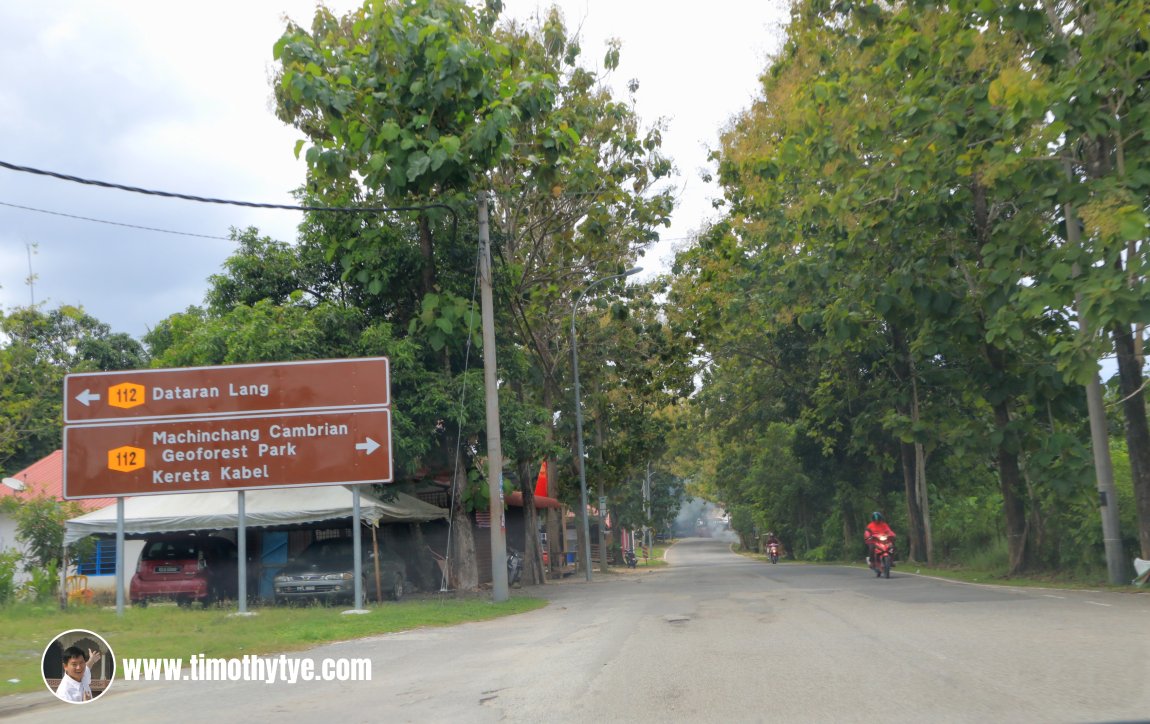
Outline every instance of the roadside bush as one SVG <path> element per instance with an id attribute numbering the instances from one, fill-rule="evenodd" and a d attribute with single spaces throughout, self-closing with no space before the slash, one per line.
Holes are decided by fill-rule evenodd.
<path id="1" fill-rule="evenodd" d="M 941 561 L 964 564 L 971 557 L 992 546 L 1000 539 L 999 524 L 1001 517 L 1001 495 L 995 490 L 989 489 L 980 494 L 953 496 L 934 495 L 931 500 L 932 528 L 935 556 Z"/>
<path id="2" fill-rule="evenodd" d="M 41 603 L 51 601 L 55 598 L 59 589 L 59 569 L 55 561 L 50 561 L 46 566 L 27 566 L 26 571 L 30 574 L 30 579 L 23 587 L 27 598 Z"/>
<path id="3" fill-rule="evenodd" d="M 1000 537 L 979 548 L 965 553 L 961 561 L 963 565 L 973 570 L 1005 573 L 1009 567 L 1009 548 L 1005 538 Z"/>
<path id="4" fill-rule="evenodd" d="M 0 552 L 0 605 L 4 605 L 13 601 L 16 591 L 14 580 L 20 562 L 22 557 L 18 551 L 12 550 Z"/>
<path id="5" fill-rule="evenodd" d="M 821 545 L 806 551 L 801 557 L 805 560 L 816 562 L 825 562 L 842 559 L 839 553 L 840 546 L 833 546 Z"/>
<path id="6" fill-rule="evenodd" d="M 1033 524 L 1028 545 L 1034 546 L 1032 557 L 1039 569 L 1084 576 L 1094 575 L 1105 570 L 1106 560 L 1098 496 L 1092 469 L 1089 474 L 1062 486 L 1049 486 L 1036 503 L 1041 514 L 1037 525 Z M 1128 457 L 1124 446 L 1112 440 L 1111 451 L 1117 498 L 1114 502 L 1120 514 L 1120 532 L 1124 561 L 1130 561 L 1138 551 L 1136 509 Z"/>

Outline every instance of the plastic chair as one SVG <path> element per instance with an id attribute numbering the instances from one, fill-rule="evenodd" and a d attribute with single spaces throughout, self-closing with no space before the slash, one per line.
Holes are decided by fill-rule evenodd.
<path id="1" fill-rule="evenodd" d="M 88 576 L 81 574 L 68 576 L 66 579 L 67 600 L 69 605 L 76 603 L 87 605 L 93 603 L 94 591 L 88 587 Z"/>

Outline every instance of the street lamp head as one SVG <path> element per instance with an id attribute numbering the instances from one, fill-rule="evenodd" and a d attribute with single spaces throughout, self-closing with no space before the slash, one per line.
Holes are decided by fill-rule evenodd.
<path id="1" fill-rule="evenodd" d="M 642 272 L 644 268 L 636 266 L 629 269 L 623 273 L 623 276 L 631 276 L 638 273 Z"/>

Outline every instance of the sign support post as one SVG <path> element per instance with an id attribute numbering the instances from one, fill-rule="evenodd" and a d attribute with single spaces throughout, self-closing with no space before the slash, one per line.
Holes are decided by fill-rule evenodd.
<path id="1" fill-rule="evenodd" d="M 353 564 L 354 588 L 354 610 L 364 612 L 363 599 L 362 542 L 360 495 L 359 485 L 352 487 L 353 512 L 352 521 L 354 566 Z"/>
<path id="2" fill-rule="evenodd" d="M 124 559 L 125 526 L 124 521 L 124 497 L 116 497 L 117 521 L 115 550 L 116 548 L 116 611 L 118 616 L 122 616 L 124 612 L 124 584 L 125 580 Z"/>
<path id="3" fill-rule="evenodd" d="M 237 493 L 237 525 L 238 583 L 237 587 L 238 611 L 240 615 L 247 615 L 247 544 L 246 533 L 246 504 L 245 491 L 240 489 Z"/>

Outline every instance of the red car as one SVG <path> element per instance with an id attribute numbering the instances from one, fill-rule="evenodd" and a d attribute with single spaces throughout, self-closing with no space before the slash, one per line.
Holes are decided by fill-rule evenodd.
<path id="1" fill-rule="evenodd" d="M 130 584 L 130 599 L 133 605 L 145 606 L 152 600 L 175 600 L 180 606 L 198 602 L 207 605 L 222 599 L 235 599 L 238 591 L 238 558 L 236 545 L 227 539 L 205 535 L 180 534 L 149 537 L 146 541 Z"/>

